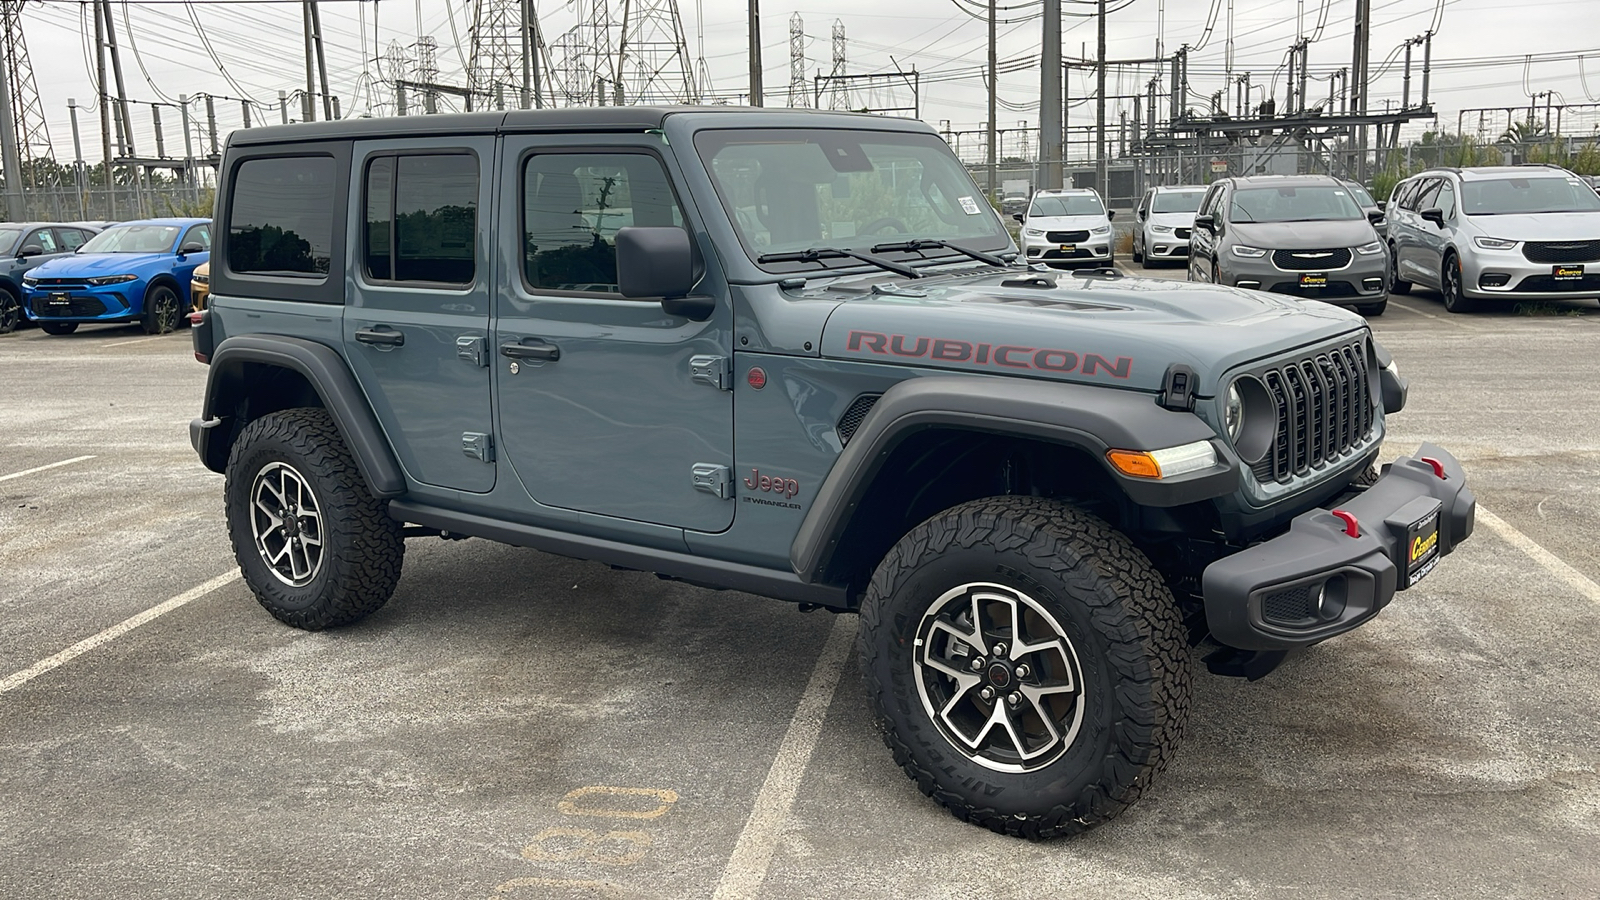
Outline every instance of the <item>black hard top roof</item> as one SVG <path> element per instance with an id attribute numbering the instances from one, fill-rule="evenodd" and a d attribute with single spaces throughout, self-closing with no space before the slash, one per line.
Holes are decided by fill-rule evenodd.
<path id="1" fill-rule="evenodd" d="M 751 126 L 816 126 L 826 119 L 837 120 L 834 125 L 867 125 L 904 129 L 930 130 L 924 123 L 855 113 L 727 106 L 602 106 L 345 119 L 336 121 L 269 126 L 237 130 L 228 137 L 231 145 L 251 145 L 339 139 L 369 139 L 382 137 L 487 134 L 503 131 L 639 131 L 660 128 L 669 116 L 684 115 L 749 118 Z"/>

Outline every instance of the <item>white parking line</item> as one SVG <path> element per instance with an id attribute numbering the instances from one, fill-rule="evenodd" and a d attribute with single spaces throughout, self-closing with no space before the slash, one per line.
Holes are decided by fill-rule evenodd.
<path id="1" fill-rule="evenodd" d="M 49 470 L 96 458 L 93 454 L 69 459 L 62 461 L 45 465 L 2 476 L 0 476 L 0 482 L 6 481 Z"/>
<path id="2" fill-rule="evenodd" d="M 109 348 L 169 338 L 172 335 L 155 335 L 145 337 L 115 342 L 99 345 L 95 349 L 109 349 Z"/>
<path id="3" fill-rule="evenodd" d="M 1600 603 L 1600 585 L 1538 544 L 1522 532 L 1479 505 L 1476 511 L 1476 521 L 1485 525 L 1509 543 L 1526 554 L 1546 570 L 1593 602 Z"/>
<path id="4" fill-rule="evenodd" d="M 757 796 L 752 813 L 743 830 L 716 889 L 713 900 L 743 900 L 757 895 L 767 875 L 773 855 L 820 734 L 824 720 L 856 632 L 856 618 L 839 615 L 836 620 L 811 675 L 766 779 Z"/>
<path id="5" fill-rule="evenodd" d="M 161 616 L 240 579 L 240 572 L 236 570 L 210 580 L 131 617 L 3 679 L 0 683 L 0 694 L 4 694 L 44 674 Z"/>

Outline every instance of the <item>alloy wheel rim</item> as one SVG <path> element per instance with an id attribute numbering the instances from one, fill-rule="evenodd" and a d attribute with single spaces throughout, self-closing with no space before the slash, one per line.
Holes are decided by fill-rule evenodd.
<path id="1" fill-rule="evenodd" d="M 9 331 L 19 323 L 21 315 L 20 303 L 8 294 L 0 293 L 0 331 Z"/>
<path id="2" fill-rule="evenodd" d="M 1445 277 L 1445 298 L 1447 307 L 1455 305 L 1460 288 L 1459 277 L 1459 267 L 1456 260 L 1453 258 L 1447 261 Z"/>
<path id="3" fill-rule="evenodd" d="M 263 467 L 256 475 L 250 491 L 250 508 L 252 531 L 256 548 L 263 562 L 278 580 L 291 587 L 304 587 L 320 573 L 325 555 L 323 523 L 320 505 L 306 478 L 293 467 L 283 462 L 272 462 Z"/>
<path id="4" fill-rule="evenodd" d="M 177 304 L 175 295 L 169 289 L 163 289 L 157 294 L 156 307 L 158 321 L 164 326 L 171 325 L 175 327 L 176 323 Z"/>
<path id="5" fill-rule="evenodd" d="M 1021 591 L 997 583 L 968 583 L 948 591 L 932 603 L 919 624 L 913 655 L 914 676 L 924 710 L 950 745 L 968 759 L 992 770 L 1017 773 L 1033 771 L 1053 763 L 1073 745 L 1082 725 L 1086 700 L 1081 668 L 1074 646 L 1057 620 L 1035 600 Z"/>

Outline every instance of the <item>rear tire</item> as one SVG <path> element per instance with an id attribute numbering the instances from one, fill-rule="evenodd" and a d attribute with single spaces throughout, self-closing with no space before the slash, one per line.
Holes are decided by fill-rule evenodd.
<path id="1" fill-rule="evenodd" d="M 148 289 L 144 299 L 144 310 L 141 320 L 141 325 L 146 334 L 156 335 L 170 333 L 179 327 L 182 315 L 179 298 L 176 291 L 166 284 L 158 284 Z"/>
<path id="2" fill-rule="evenodd" d="M 244 578 L 261 605 L 282 622 L 309 631 L 353 623 L 382 607 L 393 593 L 402 568 L 404 546 L 399 523 L 388 517 L 385 502 L 371 495 L 329 413 L 321 408 L 300 408 L 267 414 L 247 424 L 233 444 L 226 470 L 225 503 L 229 536 Z"/>
<path id="3" fill-rule="evenodd" d="M 73 322 L 55 322 L 41 321 L 39 324 L 41 328 L 46 334 L 53 335 L 69 335 L 73 333 L 77 330 L 79 323 Z"/>
<path id="4" fill-rule="evenodd" d="M 1108 820 L 1134 803 L 1173 756 L 1188 713 L 1191 675 L 1183 621 L 1170 591 L 1145 556 L 1107 523 L 1063 503 L 1031 497 L 996 497 L 955 506 L 917 526 L 893 547 L 873 575 L 862 610 L 858 641 L 867 690 L 893 758 L 924 792 L 961 819 L 1006 834 L 1040 839 L 1079 832 Z"/>

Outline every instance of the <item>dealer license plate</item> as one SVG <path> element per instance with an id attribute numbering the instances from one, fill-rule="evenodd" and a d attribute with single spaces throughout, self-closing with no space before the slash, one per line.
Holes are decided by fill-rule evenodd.
<path id="1" fill-rule="evenodd" d="M 70 294 L 64 293 L 54 293 L 49 296 L 47 303 L 51 306 L 56 307 L 66 307 L 71 305 L 71 298 Z"/>
<path id="2" fill-rule="evenodd" d="M 1552 276 L 1554 280 L 1561 281 L 1568 281 L 1581 280 L 1584 276 L 1585 270 L 1583 265 L 1556 265 L 1552 267 Z"/>
<path id="3" fill-rule="evenodd" d="M 1406 587 L 1414 585 L 1434 569 L 1439 559 L 1438 532 L 1439 526 L 1439 512 L 1435 511 L 1420 521 L 1411 525 L 1408 530 L 1408 538 L 1406 546 Z"/>
<path id="4" fill-rule="evenodd" d="M 1066 253 L 1072 253 L 1076 251 L 1076 247 L 1075 244 L 1060 244 L 1058 247 L 1059 252 Z"/>
<path id="5" fill-rule="evenodd" d="M 1327 275 L 1322 273 L 1303 273 L 1300 278 L 1300 286 L 1308 288 L 1324 288 L 1327 284 Z"/>

